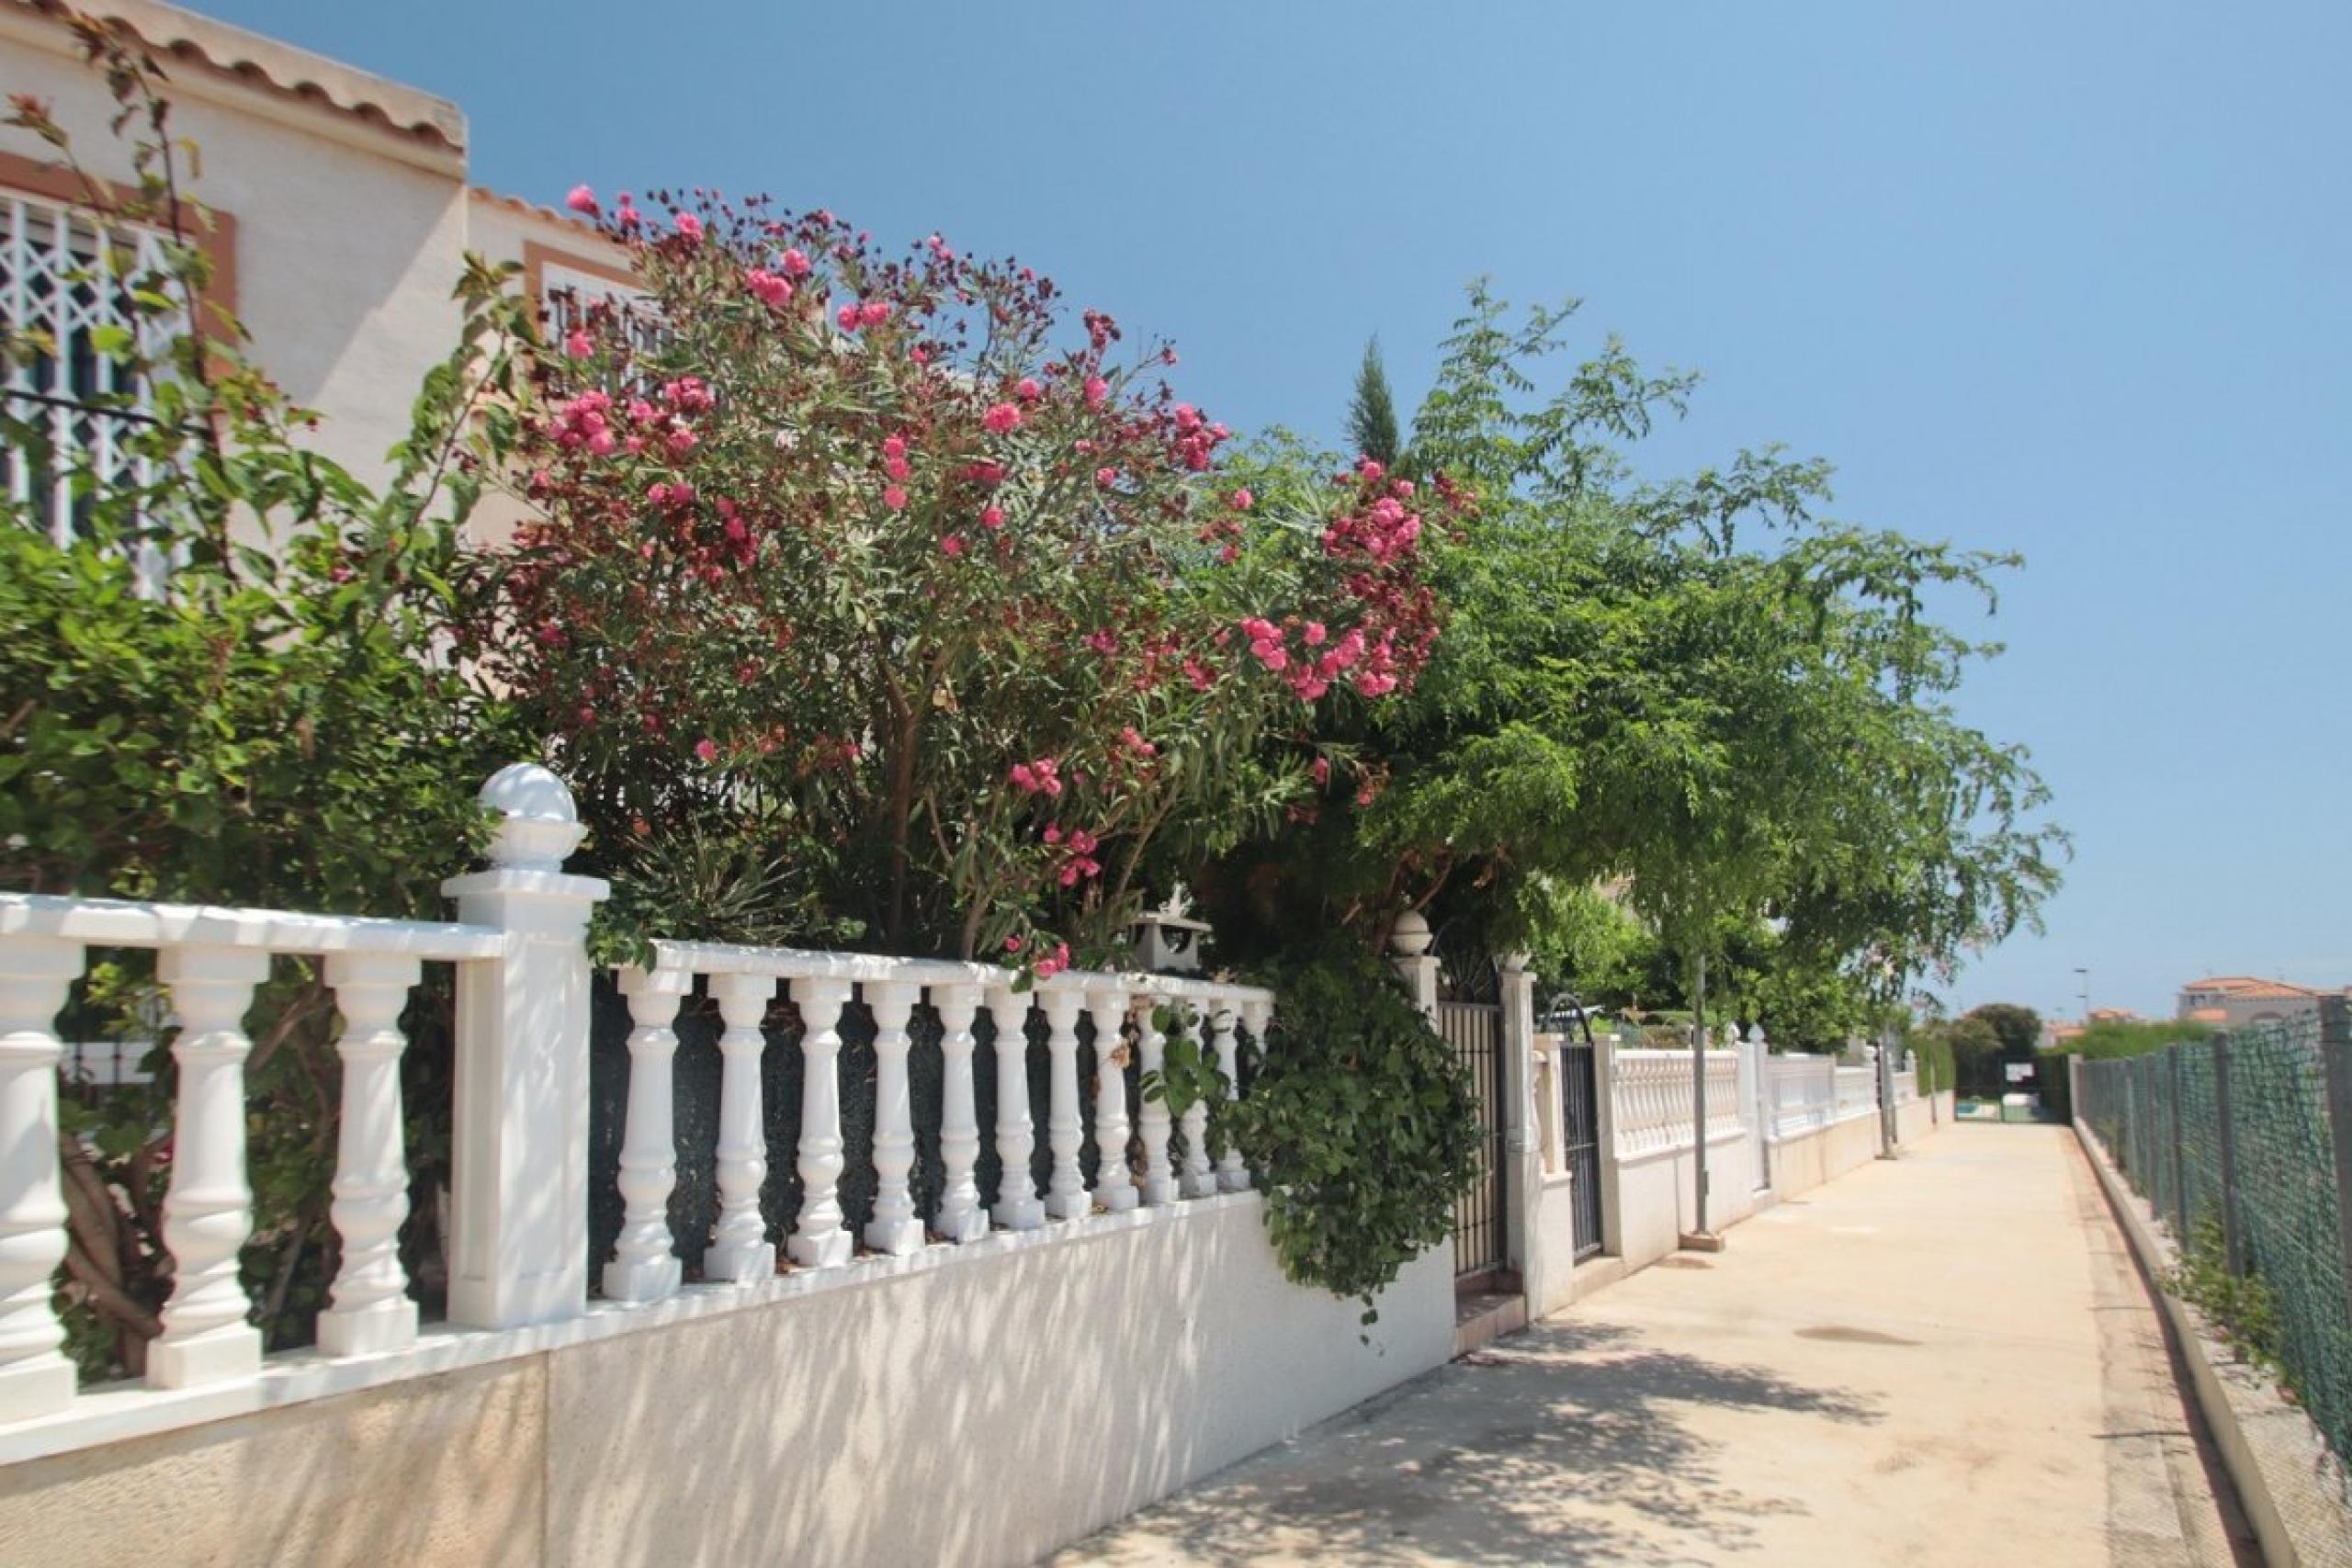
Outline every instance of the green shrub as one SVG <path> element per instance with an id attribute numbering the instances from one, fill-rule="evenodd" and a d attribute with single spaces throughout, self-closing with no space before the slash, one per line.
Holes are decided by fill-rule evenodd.
<path id="1" fill-rule="evenodd" d="M 1363 1300 L 1366 1325 L 1376 1320 L 1375 1297 L 1412 1258 L 1452 1236 L 1457 1200 L 1474 1178 L 1481 1127 L 1468 1075 L 1385 964 L 1362 948 L 1347 945 L 1309 960 L 1282 965 L 1266 977 L 1280 996 L 1280 1011 L 1251 1060 L 1256 1069 L 1246 1100 L 1216 1105 L 1214 1144 L 1228 1135 L 1247 1158 L 1266 1193 L 1269 1235 L 1290 1279 Z"/>

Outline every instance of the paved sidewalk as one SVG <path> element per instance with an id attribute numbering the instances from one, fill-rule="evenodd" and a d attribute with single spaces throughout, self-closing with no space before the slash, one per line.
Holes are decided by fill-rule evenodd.
<path id="1" fill-rule="evenodd" d="M 2114 1564 L 2143 1568 L 2257 1562 L 2243 1525 L 2214 1495 L 2220 1470 L 2192 1438 L 2151 1303 L 2070 1133 L 2054 1127 L 1961 1124 L 1735 1228 L 1722 1255 L 1678 1255 L 1532 1328 L 1252 1459 L 1060 1554 L 1058 1564 L 1501 1563 Z"/>

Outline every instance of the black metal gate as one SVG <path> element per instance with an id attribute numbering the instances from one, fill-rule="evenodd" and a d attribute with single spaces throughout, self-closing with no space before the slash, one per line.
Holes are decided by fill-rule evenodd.
<path id="1" fill-rule="evenodd" d="M 1482 1133 L 1476 1150 L 1477 1177 L 1458 1201 L 1454 1245 L 1457 1286 L 1474 1287 L 1501 1275 L 1507 1266 L 1501 1106 L 1500 1007 L 1491 1004 L 1442 1001 L 1437 1004 L 1437 1021 L 1442 1034 L 1470 1077 L 1478 1106 Z"/>
<path id="2" fill-rule="evenodd" d="M 1559 1039 L 1558 1067 L 1562 1145 L 1567 1171 L 1571 1176 L 1573 1258 L 1579 1261 L 1600 1251 L 1605 1240 L 1601 1186 L 1600 1134 L 1597 1050 L 1589 1013 L 1575 994 L 1564 991 L 1555 996 L 1537 1028 Z"/>
<path id="3" fill-rule="evenodd" d="M 1604 1245 L 1596 1049 L 1587 1029 L 1581 1037 L 1572 1033 L 1565 1036 L 1560 1053 L 1563 1107 L 1562 1129 L 1566 1167 L 1572 1178 L 1573 1256 L 1577 1261 L 1598 1253 Z"/>

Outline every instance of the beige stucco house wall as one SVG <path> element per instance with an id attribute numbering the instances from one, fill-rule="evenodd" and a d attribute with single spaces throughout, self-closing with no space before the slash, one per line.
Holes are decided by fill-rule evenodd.
<path id="1" fill-rule="evenodd" d="M 86 9 L 128 23 L 168 71 L 175 131 L 199 144 L 203 166 L 190 194 L 226 217 L 219 255 L 226 303 L 251 332 L 254 355 L 297 402 L 322 414 L 317 448 L 368 479 L 382 478 L 385 453 L 407 434 L 410 408 L 424 372 L 456 346 L 461 315 L 453 297 L 468 250 L 520 264 L 535 285 L 551 262 L 578 274 L 625 278 L 625 257 L 583 223 L 468 186 L 466 118 L 458 107 L 431 95 L 153 0 L 83 0 Z M 91 174 L 126 183 L 132 177 L 128 148 L 107 130 L 113 104 L 53 8 L 32 0 L 0 0 L 0 89 L 47 99 Z M 61 189 L 53 153 L 30 133 L 0 129 L 0 191 L 52 195 Z"/>

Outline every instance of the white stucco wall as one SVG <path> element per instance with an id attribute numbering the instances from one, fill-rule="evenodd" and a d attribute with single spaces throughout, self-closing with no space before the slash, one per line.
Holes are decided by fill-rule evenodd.
<path id="1" fill-rule="evenodd" d="M 1016 1248 L 417 1381 L 0 1468 L 0 1561 L 68 1565 L 148 1562 L 487 1562 L 575 1565 L 654 1562 L 980 1565 L 1023 1562 L 1447 1359 L 1453 1332 L 1450 1248 L 1426 1254 L 1384 1295 L 1379 1323 L 1360 1330 L 1356 1303 L 1285 1281 L 1263 1232 L 1262 1201 L 1240 1193 L 1064 1243 Z"/>
<path id="2" fill-rule="evenodd" d="M 406 433 L 409 409 L 425 369 L 453 348 L 459 317 L 451 298 L 467 238 L 467 205 L 462 152 L 434 147 L 333 108 L 219 76 L 192 62 L 171 66 L 175 134 L 193 138 L 202 150 L 202 175 L 189 184 L 190 195 L 235 219 L 236 310 L 253 335 L 253 354 L 295 401 L 324 415 L 316 447 L 369 479 L 381 477 L 383 453 Z M 55 25 L 11 6 L 0 8 L 0 87 L 48 98 L 91 172 L 125 183 L 132 177 L 127 149 L 106 130 L 112 106 L 99 79 L 67 52 L 68 36 Z M 29 133 L 0 130 L 0 149 L 40 162 L 51 154 Z"/>

